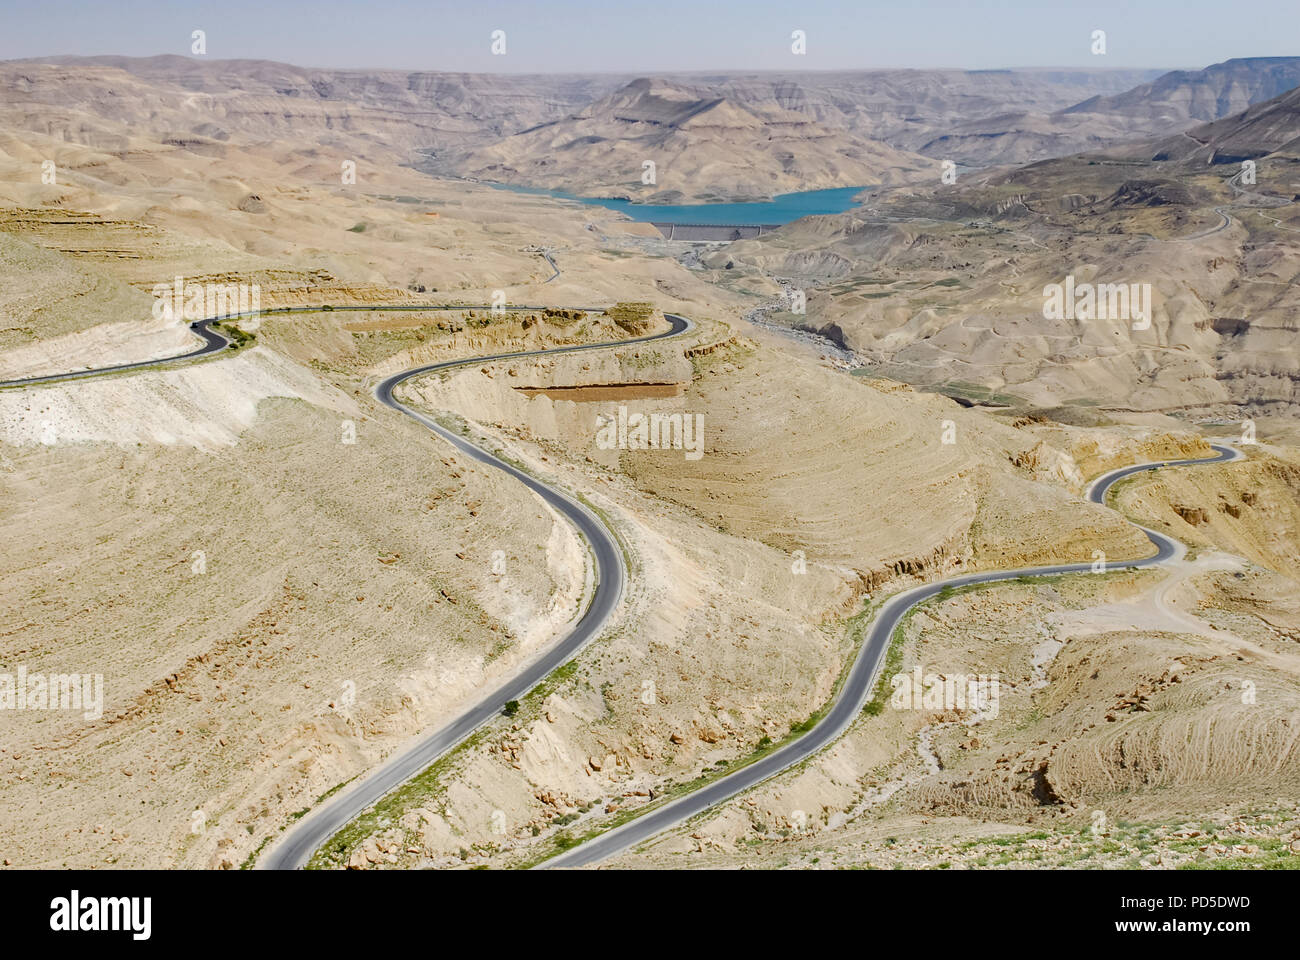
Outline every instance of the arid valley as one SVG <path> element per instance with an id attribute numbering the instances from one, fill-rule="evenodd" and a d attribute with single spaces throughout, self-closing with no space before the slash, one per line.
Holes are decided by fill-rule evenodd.
<path id="1" fill-rule="evenodd" d="M 568 58 L 552 72 L 303 66 L 191 48 L 188 32 L 167 55 L 28 55 L 0 61 L 0 575 L 0 855 L 5 869 L 657 870 L 1300 868 L 1300 56 L 1229 57 L 1184 69 L 1114 67 L 844 68 L 787 57 L 749 70 L 590 70 Z"/>

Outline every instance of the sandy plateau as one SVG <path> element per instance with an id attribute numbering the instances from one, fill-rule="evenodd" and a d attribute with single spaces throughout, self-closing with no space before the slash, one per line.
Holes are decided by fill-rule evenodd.
<path id="1" fill-rule="evenodd" d="M 992 172 L 947 194 L 910 182 L 935 165 L 922 144 L 870 140 L 874 153 L 848 163 L 842 153 L 870 137 L 865 116 L 812 122 L 742 77 L 710 111 L 682 87 L 566 78 L 549 99 L 501 79 L 492 138 L 453 110 L 414 123 L 401 79 L 357 80 L 354 107 L 306 98 L 295 116 L 271 87 L 313 88 L 305 70 L 262 63 L 246 92 L 226 90 L 221 69 L 166 63 L 5 65 L 0 82 L 25 97 L 0 110 L 0 380 L 152 359 L 194 347 L 185 323 L 153 315 L 153 287 L 174 281 L 258 284 L 265 313 L 236 347 L 193 362 L 0 391 L 1 672 L 102 674 L 103 716 L 20 709 L 0 715 L 0 847 L 5 867 L 245 867 L 324 798 L 457 714 L 565 634 L 592 595 L 596 572 L 578 534 L 517 481 L 467 458 L 372 397 L 382 376 L 443 360 L 614 341 L 666 329 L 666 312 L 690 317 L 694 328 L 677 339 L 470 365 L 407 382 L 401 398 L 591 506 L 619 537 L 630 577 L 606 632 L 522 700 L 328 841 L 315 867 L 526 866 L 717 776 L 807 729 L 834 694 L 872 613 L 894 592 L 956 573 L 1111 558 L 1108 572 L 1010 583 L 940 596 L 907 618 L 884 667 L 1000 676 L 999 711 L 896 709 L 878 696 L 839 742 L 795 768 L 612 862 L 614 866 L 942 866 L 1291 864 L 1299 853 L 1297 703 L 1300 699 L 1300 457 L 1295 430 L 1294 240 L 1241 210 L 1216 234 L 1214 207 L 1241 199 L 1224 180 L 1202 172 L 1168 204 L 1078 159 Z M 641 123 L 672 118 L 668 150 L 699 137 L 730 154 L 781 125 L 800 133 L 791 169 L 719 170 L 709 194 L 751 195 L 872 176 L 908 182 L 849 215 L 801 221 L 760 240 L 692 248 L 608 211 L 419 172 L 429 142 L 535 180 L 516 163 L 534 141 L 605 129 L 630 96 Z M 1121 270 L 1159 275 L 1153 329 L 1035 321 L 1035 296 L 1065 257 L 1086 278 Z M 1112 510 L 1085 500 L 1089 480 L 1128 463 L 1208 456 L 1207 439 L 1241 434 L 1244 415 L 1259 415 L 1259 437 L 1238 463 L 1146 474 L 1117 488 Z M 628 411 L 698 423 L 699 453 L 601 444 L 600 425 Z M 803 325 L 841 345 L 749 321 L 796 279 L 812 292 Z M 1169 531 L 1192 549 L 1178 565 L 1127 570 L 1151 545 L 1125 517 Z M 1066 95 L 1122 92 L 1047 78 L 1037 108 L 1059 112 Z M 612 183 L 626 144 L 592 153 L 589 183 Z M 636 324 L 615 304 L 651 304 Z"/>

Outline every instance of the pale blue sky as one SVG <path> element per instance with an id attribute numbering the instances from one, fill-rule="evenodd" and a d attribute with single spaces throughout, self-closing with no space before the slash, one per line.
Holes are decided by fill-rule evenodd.
<path id="1" fill-rule="evenodd" d="M 626 0 L 436 0 L 343 2 L 339 0 L 225 0 L 221 2 L 162 2 L 151 0 L 0 0 L 0 59 L 70 54 L 189 54 L 192 30 L 206 30 L 209 58 L 263 58 L 304 65 L 490 72 L 614 72 L 863 69 L 890 67 L 1098 66 L 1155 68 L 1200 67 L 1232 57 L 1300 54 L 1300 0 L 1131 0 L 1124 2 L 1057 3 L 1052 0 L 848 0 L 647 0 L 643 4 Z M 807 32 L 807 56 L 790 53 L 790 33 L 797 28 Z M 1107 31 L 1107 55 L 1092 55 L 1090 35 L 1095 28 Z M 506 30 L 507 55 L 490 54 L 490 33 Z"/>

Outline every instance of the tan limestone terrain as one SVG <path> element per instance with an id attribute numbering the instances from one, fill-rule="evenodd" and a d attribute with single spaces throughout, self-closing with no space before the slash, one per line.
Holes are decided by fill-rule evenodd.
<path id="1" fill-rule="evenodd" d="M 264 315 L 253 347 L 187 366 L 0 393 L 0 484 L 9 537 L 4 672 L 103 674 L 103 717 L 62 712 L 6 712 L 5 847 L 11 865 L 238 866 L 320 795 L 362 773 L 414 733 L 448 718 L 556 637 L 579 610 L 591 573 L 575 534 L 506 479 L 463 464 L 423 430 L 373 403 L 364 381 L 378 364 L 628 336 L 606 318 L 485 317 L 479 313 Z M 590 218 L 482 188 L 442 184 L 403 171 L 367 186 L 387 196 L 427 187 L 430 200 L 402 204 L 286 172 L 278 147 L 231 149 L 220 168 L 192 151 L 157 144 L 130 154 L 58 156 L 87 164 L 56 184 L 42 184 L 38 150 L 5 166 L 6 328 L 20 334 L 0 360 L 6 377 L 166 355 L 194 345 L 182 324 L 154 321 L 150 289 L 174 279 L 259 282 L 265 306 L 490 300 L 500 288 L 513 300 L 611 304 L 621 294 L 656 296 L 673 283 L 695 284 L 671 264 L 625 265 L 617 278 Z M 535 250 L 547 242 L 566 273 L 542 289 L 552 271 Z M 513 571 L 506 583 L 486 574 L 498 549 Z"/>
<path id="2" fill-rule="evenodd" d="M 305 370 L 259 348 L 242 357 L 177 371 L 3 395 L 4 513 L 10 533 L 4 575 L 9 597 L 2 655 L 6 670 L 103 674 L 104 717 L 91 722 L 65 712 L 8 714 L 4 755 L 5 853 L 14 865 L 237 866 L 285 819 L 334 785 L 363 772 L 397 742 L 471 699 L 484 684 L 506 675 L 576 613 L 584 589 L 582 548 L 567 525 L 514 493 L 503 479 L 457 462 L 420 430 L 321 384 Z M 491 544 L 519 560 L 509 586 L 482 576 Z M 48 446 L 32 438 L 33 423 L 54 423 L 57 437 Z M 355 426 L 356 444 L 343 444 L 345 421 Z"/>
<path id="3" fill-rule="evenodd" d="M 1222 554 L 1173 571 L 1170 591 L 1161 573 L 1090 575 L 992 587 L 933 602 L 911 617 L 901 633 L 897 668 L 952 675 L 998 675 L 1000 682 L 997 716 L 939 709 L 897 709 L 886 699 L 834 747 L 765 785 L 611 862 L 611 866 L 710 867 L 745 864 L 762 867 L 1173 867 L 1229 863 L 1235 866 L 1296 866 L 1300 852 L 1293 800 L 1300 771 L 1293 726 L 1300 666 L 1293 580 Z"/>
<path id="4" fill-rule="evenodd" d="M 1213 208 L 1238 194 L 1210 173 L 1164 204 L 1104 169 L 1063 165 L 988 175 L 957 218 L 922 187 L 875 198 L 871 212 L 947 219 L 876 222 L 855 214 L 794 224 L 768 243 L 706 248 L 702 262 L 607 211 L 426 176 L 406 167 L 418 147 L 473 149 L 582 110 L 605 81 L 570 81 L 558 99 L 511 81 L 343 77 L 267 64 L 192 63 L 3 64 L 0 154 L 0 379 L 156 357 L 194 345 L 182 323 L 153 317 L 151 289 L 174 280 L 258 283 L 264 307 L 463 303 L 465 310 L 268 314 L 248 326 L 252 343 L 192 364 L 0 392 L 0 508 L 8 535 L 0 672 L 103 674 L 104 712 L 5 711 L 0 830 L 7 866 L 241 867 L 329 793 L 456 714 L 562 634 L 592 589 L 592 567 L 576 534 L 513 480 L 467 462 L 422 428 L 372 400 L 380 376 L 455 357 L 606 341 L 661 328 L 665 310 L 697 321 L 682 340 L 467 367 L 404 387 L 407 399 L 592 505 L 619 536 L 629 568 L 629 590 L 604 635 L 518 705 L 334 839 L 321 866 L 522 865 L 797 734 L 833 693 L 875 602 L 903 587 L 959 571 L 1146 554 L 1145 537 L 1081 495 L 1090 476 L 1134 460 L 1205 455 L 1203 436 L 1162 413 L 1258 398 L 1280 423 L 1250 459 L 1186 478 L 1165 472 L 1122 489 L 1125 509 L 1184 534 L 1201 551 L 1177 570 L 1010 585 L 941 599 L 909 620 L 898 665 L 1000 672 L 1008 683 L 998 719 L 869 711 L 834 748 L 620 864 L 779 864 L 791 847 L 771 834 L 812 823 L 802 866 L 825 837 L 844 864 L 874 862 L 882 834 L 937 817 L 972 839 L 1046 821 L 1060 834 L 1089 826 L 1091 813 L 1161 824 L 1241 802 L 1251 788 L 1293 796 L 1296 774 L 1288 724 L 1295 693 L 1295 454 L 1287 445 L 1286 292 L 1252 304 L 1250 330 L 1222 325 L 1248 284 L 1286 286 L 1291 241 L 1255 214 L 1199 241 L 1136 241 L 1114 227 L 1171 236 L 1215 227 Z M 1046 327 L 1022 303 L 1056 271 L 1039 246 L 1073 251 L 1077 242 L 1099 271 L 1144 270 L 1162 278 L 1153 333 Z M 823 282 L 809 308 L 882 368 L 859 378 L 740 317 L 798 271 Z M 700 449 L 602 449 L 598 419 L 619 409 L 701 418 Z M 723 130 L 815 123 L 833 144 L 858 142 L 788 88 L 788 103 L 717 104 Z M 973 410 L 901 380 L 1020 392 L 1038 412 Z M 860 175 L 810 148 L 795 187 Z M 643 331 L 609 313 L 536 307 L 606 307 L 623 300 L 655 305 Z M 1116 410 L 1087 405 L 1118 383 L 1134 391 Z M 963 367 L 960 376 L 902 376 L 935 363 Z M 1242 390 L 1216 375 L 1240 356 Z M 1064 200 L 1065 170 L 1092 201 Z M 986 305 L 987 323 L 963 314 L 962 297 Z M 1257 829 L 1283 837 L 1290 821 L 1281 814 Z M 717 174 L 726 190 L 749 190 L 730 171 Z M 345 160 L 357 161 L 357 183 L 339 181 Z M 896 287 L 881 305 L 874 270 Z M 499 292 L 518 309 L 483 311 Z"/>
<path id="5" fill-rule="evenodd" d="M 703 258 L 707 276 L 739 287 L 778 278 L 808 294 L 807 316 L 777 314 L 774 318 L 821 332 L 856 352 L 869 372 L 952 393 L 1027 408 L 1092 409 L 1105 420 L 1135 413 L 1293 415 L 1300 360 L 1295 351 L 1293 285 L 1300 254 L 1296 204 L 1287 202 L 1296 176 L 1290 160 L 1280 157 L 1259 160 L 1259 182 L 1274 185 L 1263 200 L 1226 182 L 1236 166 L 1207 172 L 1142 161 L 1105 163 L 1084 156 L 980 175 L 935 190 L 880 193 L 864 211 L 805 221 Z M 1047 285 L 1064 284 L 1069 276 L 1075 284 L 1148 284 L 1151 302 L 1149 325 L 1136 316 L 1050 317 L 1045 313 Z"/>
<path id="6" fill-rule="evenodd" d="M 853 138 L 836 143 L 874 141 L 880 146 L 978 165 L 996 161 L 1023 162 L 1169 129 L 1174 117 L 1140 118 L 1123 104 L 1103 106 L 1078 119 L 1060 115 L 1074 104 L 1121 94 L 1159 75 L 1152 70 L 866 70 L 664 75 L 647 78 L 624 74 L 510 75 L 320 69 L 267 61 L 160 56 L 146 57 L 47 57 L 0 64 L 0 85 L 14 125 L 42 134 L 63 123 L 75 130 L 74 142 L 115 149 L 156 136 L 213 156 L 228 152 L 241 134 L 258 141 L 301 141 L 304 161 L 316 154 L 315 145 L 346 146 L 356 156 L 376 155 L 394 147 L 443 172 L 462 172 L 465 155 L 542 125 L 571 120 L 634 81 L 702 89 L 709 99 L 723 99 L 760 117 L 796 113 L 799 125 Z M 1233 95 L 1244 105 L 1271 97 L 1262 69 L 1246 69 L 1234 81 Z M 966 123 L 985 124 L 986 130 L 954 152 L 947 135 Z M 1051 138 L 1019 130 L 1026 125 L 1053 124 Z M 567 176 L 581 175 L 562 154 L 556 155 Z M 1220 117 L 1196 113 L 1187 123 Z"/>
<path id="7" fill-rule="evenodd" d="M 673 203 L 731 199 L 763 199 L 797 190 L 890 183 L 919 178 L 937 170 L 937 162 L 826 127 L 802 113 L 771 103 L 745 104 L 717 96 L 711 91 L 659 80 L 640 79 L 569 118 L 544 124 L 480 149 L 457 162 L 457 168 L 476 178 L 554 188 L 587 195 L 626 197 L 645 202 Z M 646 184 L 644 163 L 654 162 L 654 179 Z"/>
<path id="8" fill-rule="evenodd" d="M 481 732 L 461 753 L 441 763 L 335 839 L 317 863 L 322 866 L 444 866 L 525 864 L 608 826 L 784 739 L 798 720 L 819 710 L 854 649 L 856 598 L 892 592 L 910 581 L 962 570 L 1090 558 L 1098 546 L 1117 559 L 1149 553 L 1149 543 L 1110 512 L 1072 497 L 1083 478 L 1032 481 L 1014 457 L 1025 450 L 1052 451 L 1072 463 L 1068 447 L 1052 447 L 1052 427 L 1002 425 L 941 398 L 877 390 L 751 339 L 743 338 L 695 359 L 692 369 L 657 346 L 529 364 L 501 364 L 416 383 L 410 394 L 429 410 L 450 409 L 488 429 L 514 458 L 568 478 L 566 487 L 586 490 L 627 542 L 635 578 L 655 595 L 649 609 L 636 602 L 614 628 L 614 639 L 580 654 L 571 669 L 522 703 L 517 715 Z M 676 450 L 606 451 L 593 448 L 593 419 L 617 405 L 523 396 L 518 384 L 612 383 L 684 379 L 681 398 L 627 401 L 639 412 L 701 413 L 708 452 L 695 462 Z M 743 555 L 746 580 L 721 586 L 745 592 L 747 614 L 718 620 L 720 599 L 699 599 L 703 569 L 733 570 Z M 1205 451 L 1199 440 L 1147 434 L 1119 438 L 1110 452 Z M 799 422 L 825 422 L 833 409 L 844 442 L 815 451 L 800 446 Z M 770 402 L 764 384 L 787 383 L 801 402 L 797 409 Z M 966 439 L 955 449 L 940 443 L 939 424 L 951 416 Z M 807 498 L 806 491 L 828 472 L 840 478 L 833 497 Z M 816 629 L 790 633 L 792 602 Z M 902 470 L 909 479 L 897 486 L 912 502 L 891 506 L 887 498 Z M 1077 441 L 1081 457 L 1099 456 L 1096 436 Z M 671 644 L 658 639 L 668 611 L 675 611 Z M 673 531 L 674 552 L 664 557 L 663 530 Z M 849 503 L 870 501 L 881 508 L 852 512 Z"/>
<path id="9" fill-rule="evenodd" d="M 1116 490 L 1118 506 L 1147 525 L 1162 529 L 1195 548 L 1219 547 L 1290 578 L 1300 580 L 1300 465 L 1295 448 L 1273 445 L 1242 446 L 1251 452 L 1249 463 L 1214 467 L 1200 472 L 1169 470 L 1136 478 Z"/>

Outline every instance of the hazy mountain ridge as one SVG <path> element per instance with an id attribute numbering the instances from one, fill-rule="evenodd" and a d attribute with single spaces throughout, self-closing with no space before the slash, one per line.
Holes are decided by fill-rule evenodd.
<path id="1" fill-rule="evenodd" d="M 1068 108 L 1065 113 L 1087 113 L 1112 114 L 1174 125 L 1188 126 L 1197 121 L 1213 121 L 1244 110 L 1254 104 L 1274 98 L 1300 84 L 1300 57 L 1269 57 L 1265 58 L 1235 58 L 1215 64 L 1198 71 L 1180 70 L 1167 73 L 1150 83 L 1140 85 L 1119 95 L 1094 97 Z"/>
<path id="2" fill-rule="evenodd" d="M 383 136 L 403 147 L 436 148 L 491 140 L 570 113 L 613 89 L 623 78 L 600 75 L 558 74 L 545 76 L 469 74 L 387 70 L 371 71 L 316 69 L 263 60 L 200 60 L 180 56 L 140 57 L 61 57 L 0 63 L 0 80 L 8 103 L 74 104 L 89 110 L 134 99 L 135 121 L 151 126 L 168 116 L 168 110 L 205 112 L 234 131 L 268 137 L 287 130 L 290 122 L 307 122 L 328 131 L 355 129 Z"/>
<path id="3" fill-rule="evenodd" d="M 706 90 L 657 79 L 640 78 L 567 119 L 545 124 L 454 160 L 455 167 L 477 178 L 664 202 L 734 198 L 761 198 L 798 190 L 899 182 L 936 173 L 934 161 L 825 126 L 803 113 L 772 102 L 740 103 Z M 645 183 L 646 163 L 654 163 L 654 181 Z"/>
<path id="4" fill-rule="evenodd" d="M 232 136 L 272 139 L 315 131 L 320 146 L 333 143 L 351 149 L 392 147 L 412 158 L 417 153 L 438 172 L 468 172 L 450 161 L 546 124 L 578 119 L 638 78 L 629 74 L 486 75 L 425 71 L 316 69 L 260 60 L 203 60 L 180 56 L 136 57 L 46 57 L 0 64 L 0 87 L 11 123 L 28 130 L 33 112 L 41 114 L 37 131 L 92 146 L 126 147 L 99 129 L 102 118 L 131 123 L 144 136 L 194 136 L 223 141 Z M 693 74 L 654 76 L 654 82 L 694 90 L 700 100 L 719 100 L 738 111 L 722 126 L 732 126 L 746 114 L 782 132 L 816 129 L 815 135 L 831 148 L 874 153 L 872 168 L 915 164 L 862 141 L 878 141 L 893 150 L 949 159 L 952 151 L 926 147 L 959 122 L 1003 114 L 1009 102 L 1049 114 L 1091 95 L 1116 93 L 1151 77 L 1153 71 L 1026 70 L 1022 71 L 883 70 L 829 73 Z M 1037 158 L 1048 143 L 1011 134 L 989 152 L 972 147 L 951 158 L 976 164 Z M 852 186 L 862 173 L 851 160 L 808 157 L 793 158 L 820 184 L 832 166 L 843 173 L 827 185 Z M 762 184 L 741 188 L 740 195 L 770 195 L 772 188 Z M 55 130 L 50 107 L 66 112 L 66 124 Z M 1081 146 L 1072 141 L 1050 144 L 1057 151 Z M 710 119 L 720 119 L 726 110 L 715 104 Z"/>
<path id="5" fill-rule="evenodd" d="M 1152 159 L 1167 160 L 1198 161 L 1213 164 L 1233 163 L 1277 154 L 1294 158 L 1300 157 L 1300 87 L 1265 102 L 1256 104 L 1241 112 L 1186 131 L 1161 143 Z"/>
<path id="6" fill-rule="evenodd" d="M 1114 146 L 1148 134 L 1159 135 L 1267 98 L 1300 77 L 1300 57 L 1229 61 L 1199 71 L 1103 70 L 892 70 L 654 75 L 608 74 L 494 75 L 428 71 L 319 69 L 261 60 L 206 60 L 179 56 L 133 57 L 49 57 L 0 64 L 5 119 L 11 125 L 94 147 L 121 150 L 131 145 L 104 128 L 104 119 L 129 124 L 133 135 L 216 152 L 231 137 L 269 140 L 313 134 L 318 144 L 360 153 L 393 149 L 429 170 L 568 190 L 674 200 L 737 199 L 819 187 L 900 182 L 934 168 L 920 156 L 972 166 L 1014 164 Z M 677 162 L 678 181 L 641 191 L 640 175 L 645 159 L 666 170 Z M 646 139 L 655 124 L 681 135 Z"/>

